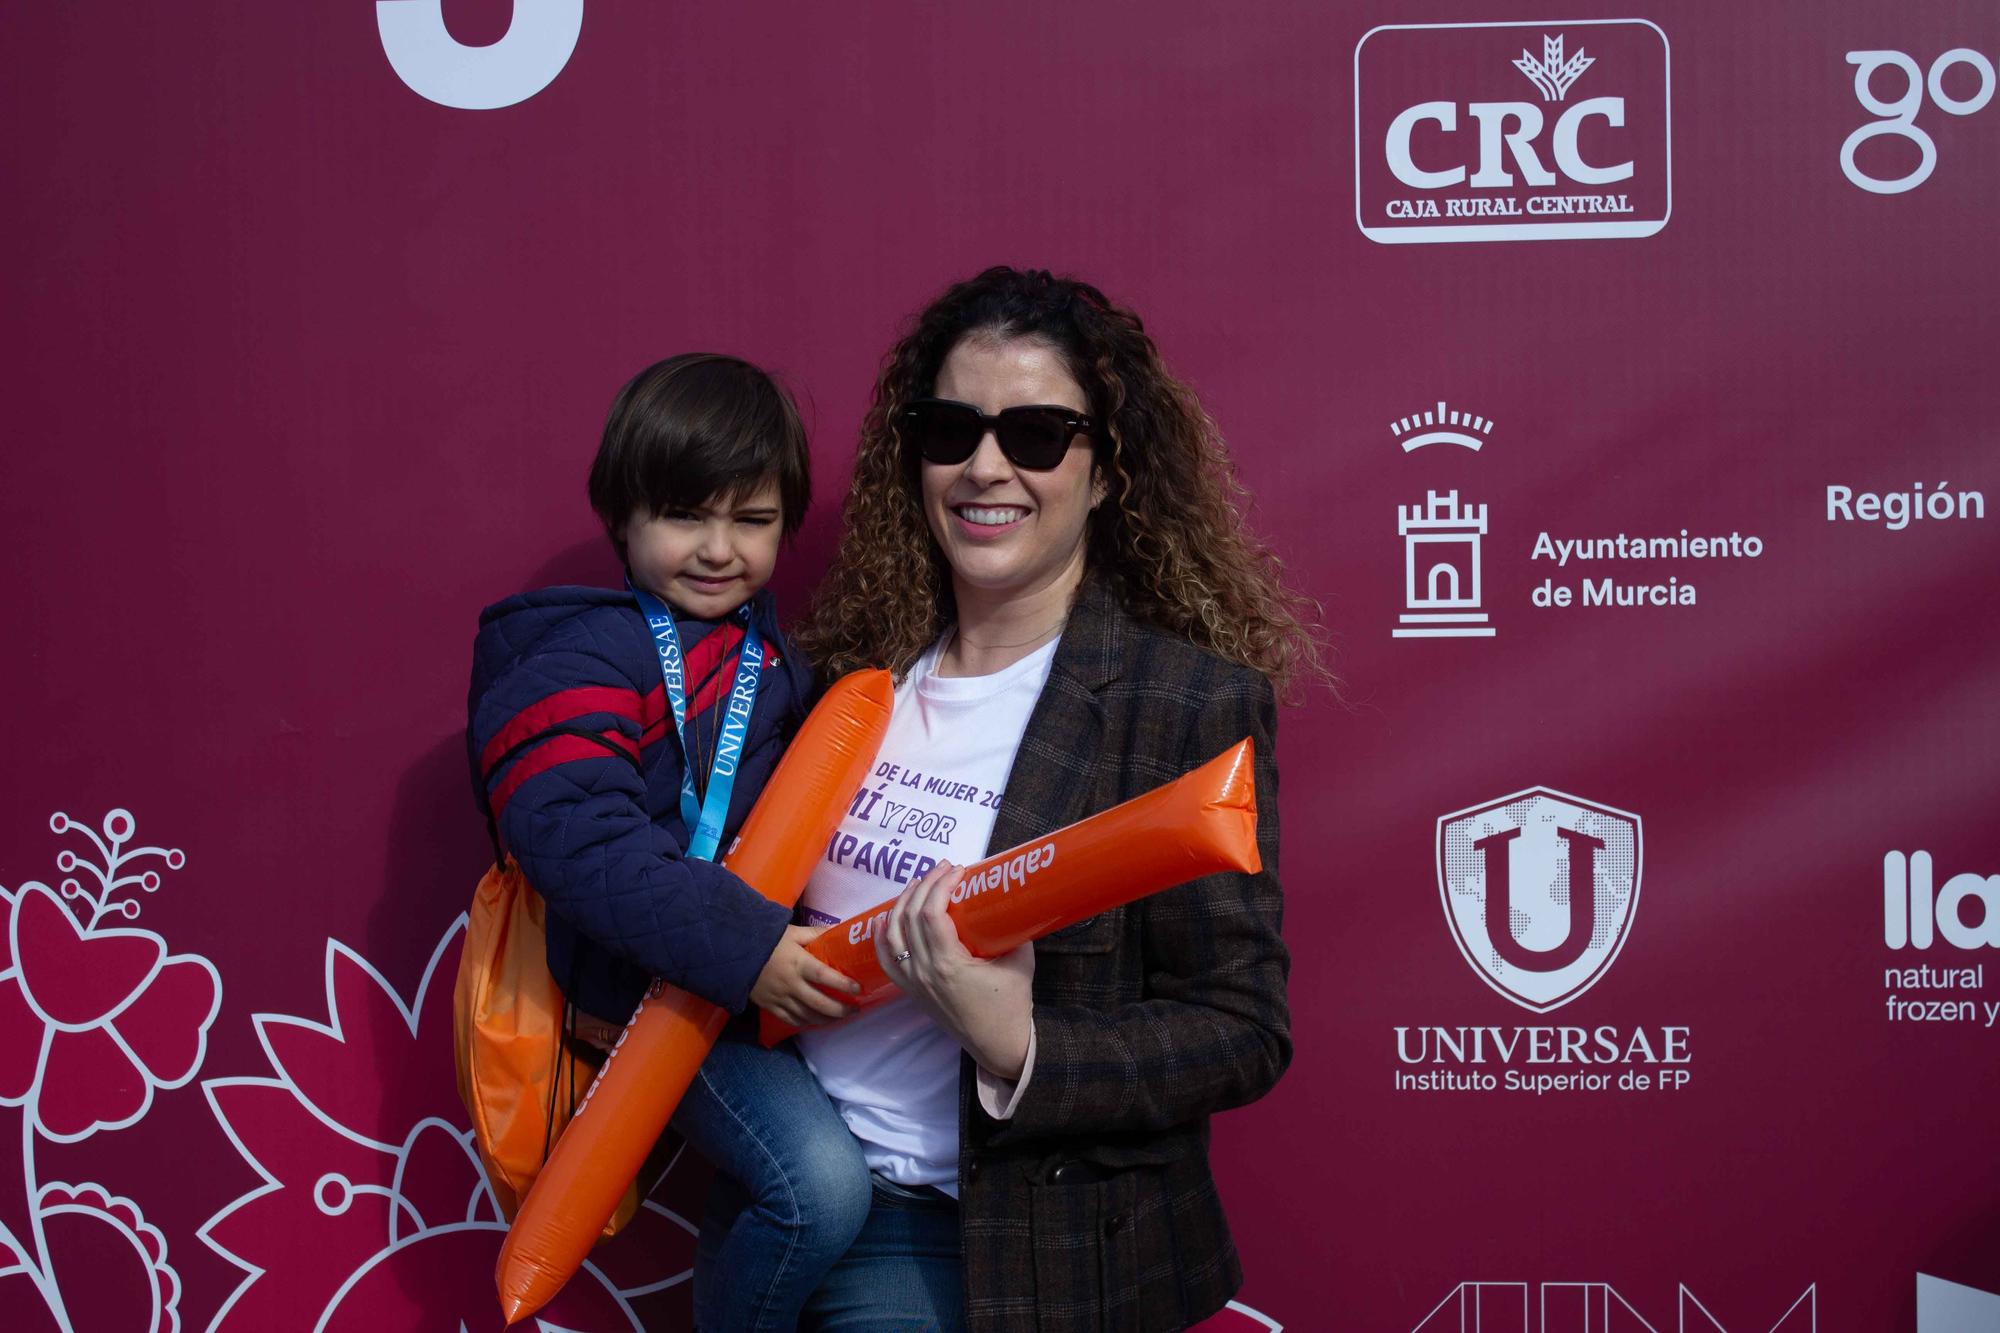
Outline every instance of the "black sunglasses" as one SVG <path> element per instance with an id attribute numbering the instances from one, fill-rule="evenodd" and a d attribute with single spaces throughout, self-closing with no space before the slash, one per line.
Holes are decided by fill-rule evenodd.
<path id="1" fill-rule="evenodd" d="M 961 464 L 971 457 L 989 429 L 995 436 L 1002 454 L 1017 468 L 1042 472 L 1060 466 L 1076 437 L 1094 432 L 1094 420 L 1067 407 L 1035 405 L 1009 407 L 994 415 L 983 414 L 973 405 L 931 397 L 910 403 L 899 415 L 903 440 L 915 444 L 925 462 L 946 465 Z"/>

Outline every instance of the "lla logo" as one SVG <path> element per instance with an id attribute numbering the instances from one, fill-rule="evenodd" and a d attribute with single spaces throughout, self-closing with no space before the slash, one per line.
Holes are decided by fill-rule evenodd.
<path id="1" fill-rule="evenodd" d="M 1970 872 L 1953 875 L 1934 893 L 1933 857 L 1920 849 L 1908 855 L 1892 850 L 1883 859 L 1884 944 L 1893 949 L 1929 949 L 1938 935 L 1947 944 L 1960 949 L 2000 948 L 2000 875 L 1984 876 Z M 1978 903 L 1976 911 L 1967 912 L 1967 903 Z"/>
<path id="2" fill-rule="evenodd" d="M 1358 226 L 1371 240 L 1391 244 L 1652 236 L 1665 225 L 1671 211 L 1670 51 L 1664 32 L 1647 20 L 1381 25 L 1364 35 L 1354 52 L 1356 212 Z"/>
<path id="3" fill-rule="evenodd" d="M 1489 985 L 1513 1002 L 1536 1012 L 1548 1012 L 1575 999 L 1604 976 L 1624 944 L 1636 909 L 1641 871 L 1641 822 L 1639 816 L 1539 786 L 1440 817 L 1437 834 L 1437 874 L 1447 922 L 1464 958 Z"/>

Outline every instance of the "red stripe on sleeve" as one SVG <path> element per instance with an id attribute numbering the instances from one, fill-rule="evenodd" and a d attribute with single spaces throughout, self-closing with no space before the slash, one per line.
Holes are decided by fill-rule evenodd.
<path id="1" fill-rule="evenodd" d="M 532 748 L 515 763 L 489 797 L 489 806 L 497 823 L 501 818 L 511 797 L 527 780 L 559 764 L 581 760 L 611 758 L 610 752 L 603 746 L 583 736 L 563 734 L 554 736 Z M 636 753 L 629 739 L 611 730 L 602 734 L 622 751 L 636 759 Z"/>
<path id="2" fill-rule="evenodd" d="M 617 747 L 617 749 L 629 759 L 636 762 L 639 757 L 639 746 L 621 732 L 615 728 L 609 728 L 596 733 Z"/>
<path id="3" fill-rule="evenodd" d="M 490 770 L 514 746 L 548 728 L 584 716 L 609 713 L 641 724 L 643 704 L 638 695 L 628 688 L 591 686 L 568 689 L 550 695 L 525 708 L 508 721 L 481 752 L 482 771 Z"/>
<path id="4" fill-rule="evenodd" d="M 640 720 L 642 735 L 642 743 L 649 743 L 668 723 L 668 711 L 663 684 L 657 684 L 640 699 Z"/>

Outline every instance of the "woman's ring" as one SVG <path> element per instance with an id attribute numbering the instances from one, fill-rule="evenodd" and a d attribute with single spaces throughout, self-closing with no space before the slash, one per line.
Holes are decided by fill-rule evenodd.
<path id="1" fill-rule="evenodd" d="M 911 950 L 905 950 L 895 955 L 893 961 L 898 964 L 901 964 L 908 961 L 913 955 Z"/>

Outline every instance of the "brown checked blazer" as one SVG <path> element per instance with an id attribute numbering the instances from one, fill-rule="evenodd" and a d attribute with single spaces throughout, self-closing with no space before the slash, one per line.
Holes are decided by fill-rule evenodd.
<path id="1" fill-rule="evenodd" d="M 1274 699 L 1265 677 L 1130 617 L 1101 580 L 1082 587 L 1008 779 L 988 851 L 996 852 L 1129 799 L 1194 768 L 1248 735 L 1254 739 L 1261 873 L 1211 875 L 1059 931 L 1036 944 L 1034 1069 L 1013 1117 L 996 1123 L 979 1106 L 969 1057 L 961 1079 L 961 1218 L 968 1320 L 975 1333 L 1009 1330 L 1169 1330 L 1182 1328 L 1219 1310 L 1241 1284 L 1241 1270 L 1206 1155 L 1211 1113 L 1252 1102 L 1273 1086 L 1292 1055 L 1286 992 L 1289 959 L 1281 938 Z"/>

